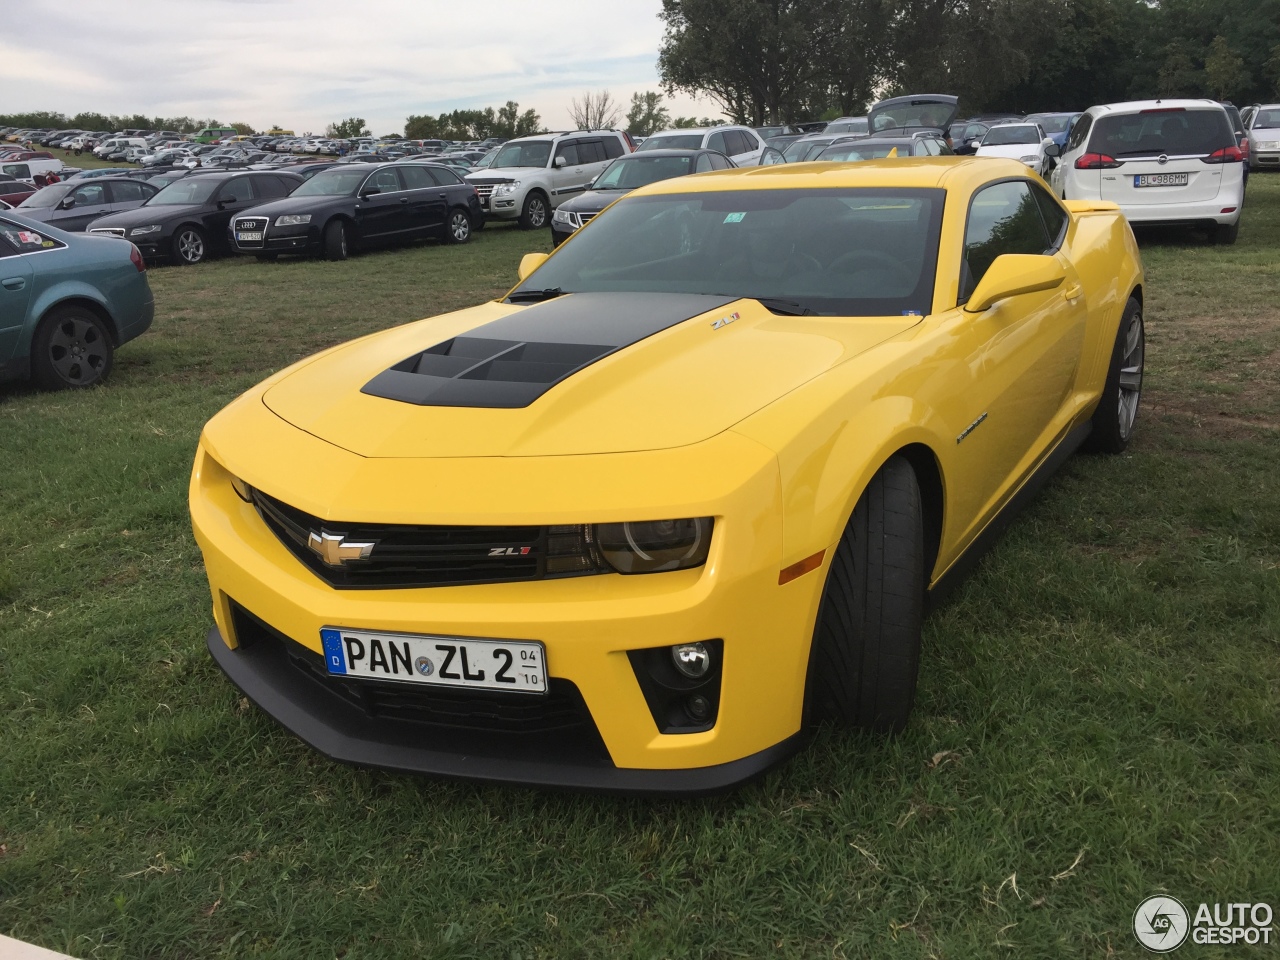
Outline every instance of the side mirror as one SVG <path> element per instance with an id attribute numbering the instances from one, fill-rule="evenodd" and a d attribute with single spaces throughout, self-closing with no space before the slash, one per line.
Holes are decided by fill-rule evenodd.
<path id="1" fill-rule="evenodd" d="M 986 272 L 963 309 L 969 313 L 982 313 L 999 301 L 1023 294 L 1053 289 L 1062 284 L 1065 278 L 1065 270 L 1055 257 L 1046 255 L 1006 254 L 996 258 Z"/>
<path id="2" fill-rule="evenodd" d="M 362 191 L 358 198 L 364 201 L 368 200 L 373 196 L 377 195 L 382 191 L 372 188 Z"/>
<path id="3" fill-rule="evenodd" d="M 1047 156 L 1055 158 L 1060 156 L 1060 148 L 1056 142 L 1051 141 L 1045 145 L 1045 152 Z"/>
<path id="4" fill-rule="evenodd" d="M 59 203 L 58 208 L 63 210 L 72 209 L 75 205 L 75 200 L 73 196 L 69 195 Z"/>
<path id="5" fill-rule="evenodd" d="M 541 252 L 537 252 L 524 255 L 521 260 L 518 269 L 518 279 L 522 282 L 526 279 L 542 265 L 547 259 L 549 255 Z"/>
<path id="6" fill-rule="evenodd" d="M 557 168 L 561 168 L 567 165 L 567 159 L 562 155 L 555 157 L 554 166 Z"/>

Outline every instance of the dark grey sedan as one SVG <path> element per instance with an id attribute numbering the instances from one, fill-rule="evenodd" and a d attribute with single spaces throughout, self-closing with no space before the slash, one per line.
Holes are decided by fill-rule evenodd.
<path id="1" fill-rule="evenodd" d="M 160 189 L 147 182 L 123 177 L 113 178 L 102 177 L 86 181 L 63 182 L 44 187 L 29 197 L 19 206 L 22 215 L 69 232 L 83 232 L 90 222 L 105 215 L 134 209 L 142 205 Z"/>

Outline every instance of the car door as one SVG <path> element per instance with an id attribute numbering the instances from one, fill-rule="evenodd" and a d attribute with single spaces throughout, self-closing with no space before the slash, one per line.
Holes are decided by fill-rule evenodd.
<path id="1" fill-rule="evenodd" d="M 584 188 L 594 181 L 603 171 L 609 162 L 604 143 L 601 139 L 591 138 L 578 141 L 578 146 L 580 163 L 583 171 L 581 183 Z"/>
<path id="2" fill-rule="evenodd" d="M 216 243 L 226 244 L 230 221 L 233 216 L 260 202 L 254 187 L 252 178 L 246 175 L 232 178 L 223 184 L 215 196 L 215 200 L 211 208 L 206 211 L 203 218 L 207 230 L 206 236 Z"/>
<path id="3" fill-rule="evenodd" d="M 387 237 L 408 230 L 410 221 L 409 198 L 397 172 L 393 167 L 374 171 L 361 186 L 356 207 L 357 225 L 361 236 L 367 238 Z"/>
<path id="4" fill-rule="evenodd" d="M 20 256 L 18 248 L 8 241 L 6 234 L 26 229 L 0 219 L 0 369 L 13 360 L 26 318 L 33 285 L 33 271 L 29 257 Z"/>
<path id="5" fill-rule="evenodd" d="M 427 165 L 407 164 L 398 170 L 404 183 L 409 201 L 409 217 L 407 229 L 418 234 L 438 235 L 444 228 L 447 206 L 447 194 Z"/>
<path id="6" fill-rule="evenodd" d="M 1071 407 L 1088 309 L 1066 246 L 1067 212 L 1029 180 L 1011 179 L 989 184 L 975 193 L 967 209 L 957 310 L 950 319 L 962 361 L 948 407 L 957 436 L 955 483 L 950 485 L 958 516 L 974 519 L 958 542 L 967 543 L 998 510 L 1061 435 L 1075 408 Z M 962 307 L 996 258 L 1004 254 L 1047 254 L 1062 263 L 1066 275 L 1060 287 L 1011 297 L 976 315 Z M 1050 238 L 1045 214 L 1053 216 L 1057 234 Z"/>
<path id="7" fill-rule="evenodd" d="M 73 232 L 83 232 L 88 223 L 98 218 L 125 208 L 114 206 L 105 184 L 95 183 L 87 183 L 66 194 L 60 206 L 65 205 L 65 209 L 59 209 L 49 221 L 50 225 Z"/>
<path id="8" fill-rule="evenodd" d="M 554 208 L 564 201 L 580 193 L 586 180 L 584 169 L 580 161 L 578 140 L 569 140 L 558 143 L 551 161 L 552 165 L 551 180 L 552 194 L 551 203 Z"/>

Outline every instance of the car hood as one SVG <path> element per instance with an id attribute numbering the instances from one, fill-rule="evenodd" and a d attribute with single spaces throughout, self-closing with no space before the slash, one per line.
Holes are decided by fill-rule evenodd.
<path id="1" fill-rule="evenodd" d="M 91 228 L 110 226 L 130 228 L 129 227 L 167 222 L 174 219 L 192 215 L 201 215 L 209 208 L 204 204 L 196 204 L 151 206 L 145 204 L 131 210 L 110 214 L 93 221 Z"/>
<path id="2" fill-rule="evenodd" d="M 557 209 L 581 213 L 598 213 L 618 199 L 628 194 L 630 190 L 620 189 L 616 190 L 589 191 L 562 202 Z"/>
<path id="3" fill-rule="evenodd" d="M 375 458 L 548 456 L 654 450 L 694 444 L 718 434 L 826 370 L 918 324 L 920 317 L 842 318 L 777 316 L 753 300 L 670 294 L 595 293 L 566 295 L 534 306 L 493 303 L 413 323 L 355 341 L 302 366 L 266 390 L 262 402 L 278 416 L 298 428 L 358 455 Z M 515 346 L 514 360 L 504 363 L 498 353 Z"/>
<path id="4" fill-rule="evenodd" d="M 251 216 L 272 216 L 302 213 L 316 213 L 334 207 L 353 207 L 356 202 L 355 197 L 313 195 L 300 197 L 289 197 L 253 206 L 235 214 L 236 218 Z"/>
<path id="5" fill-rule="evenodd" d="M 980 157 L 998 157 L 1014 159 L 1018 159 L 1023 156 L 1038 155 L 1042 146 L 1038 144 L 1007 144 L 1004 145 L 979 146 L 975 154 Z"/>

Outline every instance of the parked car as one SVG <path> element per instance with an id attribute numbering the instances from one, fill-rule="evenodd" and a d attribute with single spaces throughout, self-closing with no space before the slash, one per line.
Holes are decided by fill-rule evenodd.
<path id="1" fill-rule="evenodd" d="M 812 160 L 819 161 L 856 162 L 889 158 L 898 158 L 951 155 L 952 151 L 943 138 L 935 134 L 924 134 L 913 137 L 875 137 L 841 140 L 827 147 Z"/>
<path id="2" fill-rule="evenodd" d="M 718 127 L 669 130 L 649 136 L 641 147 L 641 151 L 676 149 L 710 149 L 727 156 L 738 166 L 748 166 L 755 165 L 764 146 L 763 140 L 749 127 L 724 125 Z"/>
<path id="3" fill-rule="evenodd" d="M 20 180 L 25 180 L 35 184 L 37 177 L 44 177 L 51 173 L 60 175 L 64 168 L 63 161 L 55 159 L 41 159 L 9 160 L 0 160 L 0 174 L 4 174 Z"/>
<path id="4" fill-rule="evenodd" d="M 977 157 L 999 157 L 1018 160 L 1042 176 L 1047 173 L 1051 159 L 1047 150 L 1054 142 L 1037 123 L 1006 123 L 991 127 L 984 136 L 976 151 Z"/>
<path id="5" fill-rule="evenodd" d="M 1172 224 L 1206 228 L 1214 242 L 1232 244 L 1237 237 L 1244 192 L 1244 158 L 1224 108 L 1212 100 L 1164 99 L 1091 106 L 1075 124 L 1050 181 L 1056 194 L 1066 200 L 1099 200 L 1117 202 L 1132 224 Z"/>
<path id="6" fill-rule="evenodd" d="M 359 246 L 433 238 L 456 244 L 469 241 L 475 223 L 482 215 L 476 190 L 451 171 L 441 166 L 423 163 L 371 165 L 340 165 L 319 173 L 300 185 L 288 198 L 264 205 L 233 218 L 230 241 L 237 252 L 270 259 L 282 254 L 322 254 L 329 260 L 344 260 Z"/>
<path id="7" fill-rule="evenodd" d="M 74 180 L 45 187 L 29 197 L 18 208 L 22 215 L 31 220 L 36 220 L 69 232 L 83 232 L 89 223 L 104 215 L 133 209 L 140 206 L 157 193 L 160 188 L 146 181 L 117 177 L 113 178 L 99 178 L 88 182 Z"/>
<path id="8" fill-rule="evenodd" d="M 1280 167 L 1280 104 L 1258 105 L 1252 110 L 1248 127 L 1249 143 L 1249 159 L 1251 164 L 1261 169 Z"/>
<path id="9" fill-rule="evenodd" d="M 624 134 L 614 131 L 585 131 L 563 134 L 549 134 L 513 139 L 504 144 L 489 168 L 466 175 L 466 180 L 476 188 L 486 218 L 517 221 L 522 229 L 541 229 L 546 227 L 554 210 L 565 200 L 582 192 L 586 184 L 594 180 L 610 161 L 631 152 Z"/>
<path id="10" fill-rule="evenodd" d="M 166 186 L 137 209 L 100 218 L 88 225 L 89 234 L 125 237 L 136 244 L 147 259 L 165 257 L 180 265 L 193 265 L 228 249 L 227 232 L 232 217 L 254 206 L 284 197 L 302 181 L 295 175 L 284 172 L 235 171 L 192 174 Z"/>
<path id="11" fill-rule="evenodd" d="M 848 134 L 830 134 L 823 133 L 808 134 L 789 144 L 783 151 L 784 159 L 789 163 L 806 162 L 817 158 L 826 148 L 838 142 L 852 141 L 858 135 Z"/>
<path id="12" fill-rule="evenodd" d="M 1045 133 L 1049 137 L 1058 145 L 1060 151 L 1065 146 L 1071 125 L 1082 115 L 1077 112 L 1060 112 L 1058 113 L 1041 113 L 1026 115 L 1024 121 L 1038 123 Z"/>
<path id="13" fill-rule="evenodd" d="M 870 135 L 869 122 L 868 117 L 842 117 L 828 123 L 821 132 L 832 134 Z"/>
<path id="14" fill-rule="evenodd" d="M 15 179 L 0 179 L 0 199 L 14 208 L 36 193 L 37 189 L 33 184 Z"/>
<path id="15" fill-rule="evenodd" d="M 732 169 L 735 165 L 731 159 L 716 151 L 702 149 L 694 150 L 675 149 L 637 152 L 615 159 L 588 187 L 587 191 L 562 203 L 556 210 L 551 221 L 552 245 L 558 246 L 618 198 L 639 187 L 662 180 L 717 170 Z"/>
<path id="16" fill-rule="evenodd" d="M 958 155 L 970 155 L 975 153 L 983 137 L 990 128 L 991 124 L 975 120 L 954 121 L 949 132 L 953 151 Z"/>
<path id="17" fill-rule="evenodd" d="M 0 215 L 0 379 L 32 379 L 44 389 L 87 387 L 100 383 L 110 374 L 115 349 L 145 332 L 153 320 L 154 304 L 142 257 L 131 243 L 68 233 L 26 217 L 14 210 Z"/>
<path id="18" fill-rule="evenodd" d="M 106 140 L 93 149 L 93 154 L 101 159 L 109 159 L 114 156 L 123 157 L 129 147 L 147 148 L 147 143 L 143 137 L 114 137 Z"/>
<path id="19" fill-rule="evenodd" d="M 1113 454 L 1130 444 L 1142 388 L 1144 271 L 1130 228 L 1116 211 L 1069 212 L 1018 162 L 941 159 L 726 173 L 654 183 L 620 200 L 554 255 L 528 254 L 519 283 L 502 301 L 371 335 L 308 360 L 248 391 L 204 426 L 190 484 L 191 518 L 214 600 L 209 654 L 252 701 L 318 750 L 341 761 L 434 775 L 635 793 L 704 793 L 755 778 L 804 746 L 806 722 L 824 720 L 883 734 L 902 730 L 911 716 L 927 597 L 942 590 L 1038 482 L 1084 442 Z M 957 301 L 957 266 L 967 270 Z"/>
<path id="20" fill-rule="evenodd" d="M 877 136 L 890 136 L 900 132 L 922 130 L 936 133 L 953 142 L 948 132 L 958 113 L 958 98 L 952 95 L 936 94 L 917 94 L 890 98 L 880 101 L 873 106 L 867 116 L 869 134 Z"/>

